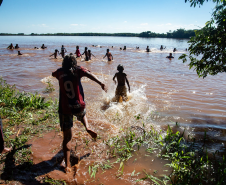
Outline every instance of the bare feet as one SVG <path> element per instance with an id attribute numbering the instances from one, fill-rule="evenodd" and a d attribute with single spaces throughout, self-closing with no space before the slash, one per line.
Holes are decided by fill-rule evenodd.
<path id="1" fill-rule="evenodd" d="M 66 167 L 65 170 L 65 172 L 66 174 L 71 172 L 71 168 L 70 167 Z"/>
<path id="2" fill-rule="evenodd" d="M 11 148 L 4 148 L 2 152 L 2 154 L 9 152 L 12 150 L 12 146 Z"/>
<path id="3" fill-rule="evenodd" d="M 87 131 L 91 136 L 92 138 L 96 140 L 97 136 L 97 133 L 91 130 L 87 130 Z"/>

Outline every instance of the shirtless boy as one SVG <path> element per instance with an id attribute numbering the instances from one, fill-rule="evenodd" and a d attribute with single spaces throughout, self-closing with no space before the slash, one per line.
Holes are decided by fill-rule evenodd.
<path id="1" fill-rule="evenodd" d="M 42 43 L 41 49 L 46 49 L 47 47 L 43 44 Z"/>
<path id="2" fill-rule="evenodd" d="M 70 156 L 71 144 L 72 134 L 73 120 L 73 116 L 76 116 L 78 121 L 79 119 L 85 127 L 87 132 L 91 135 L 92 138 L 97 139 L 97 133 L 90 129 L 86 114 L 84 96 L 83 90 L 81 82 L 81 78 L 85 76 L 92 80 L 101 86 L 104 91 L 108 91 L 107 90 L 106 86 L 95 76 L 87 69 L 83 67 L 77 65 L 77 61 L 73 55 L 66 55 L 63 60 L 62 64 L 62 68 L 57 69 L 56 71 L 52 73 L 52 76 L 57 78 L 59 82 L 60 89 L 59 98 L 59 112 L 60 126 L 64 136 L 63 141 L 63 148 L 66 167 L 65 169 L 66 173 L 71 171 Z"/>
<path id="3" fill-rule="evenodd" d="M 14 47 L 12 43 L 6 48 L 9 49 L 14 49 Z"/>
<path id="4" fill-rule="evenodd" d="M 95 57 L 91 52 L 91 50 L 88 50 L 88 57 L 90 61 L 93 55 Z"/>
<path id="5" fill-rule="evenodd" d="M 54 56 L 55 59 L 57 59 L 57 53 L 60 55 L 59 51 L 56 49 L 55 48 L 55 52 L 51 55 L 48 57 Z"/>
<path id="6" fill-rule="evenodd" d="M 19 51 L 18 51 L 18 55 L 24 55 Z"/>
<path id="7" fill-rule="evenodd" d="M 169 53 L 169 56 L 165 57 L 168 58 L 174 58 L 172 55 L 172 53 Z"/>
<path id="8" fill-rule="evenodd" d="M 112 61 L 113 60 L 113 56 L 112 55 L 109 51 L 109 49 L 107 49 L 107 53 L 106 54 L 103 58 L 105 58 L 107 55 L 108 61 Z"/>
<path id="9" fill-rule="evenodd" d="M 128 99 L 127 94 L 127 89 L 125 85 L 125 81 L 126 82 L 130 93 L 130 87 L 129 82 L 127 78 L 127 75 L 124 73 L 123 72 L 124 68 L 123 65 L 119 64 L 117 68 L 117 69 L 119 72 L 114 75 L 113 80 L 115 83 L 116 84 L 115 78 L 117 78 L 117 80 L 118 84 L 115 92 L 115 96 L 117 103 L 119 100 L 120 96 L 122 96 L 123 101 L 126 101 Z"/>
<path id="10" fill-rule="evenodd" d="M 89 48 L 85 47 L 85 50 L 82 55 L 86 54 L 85 55 L 85 61 L 88 61 L 89 60 L 88 49 Z"/>
<path id="11" fill-rule="evenodd" d="M 66 51 L 67 52 L 65 48 L 64 49 L 64 45 L 62 45 L 61 49 L 61 53 L 60 53 L 63 59 L 65 56 Z"/>
<path id="12" fill-rule="evenodd" d="M 18 43 L 17 45 L 16 43 L 15 49 L 19 49 Z"/>

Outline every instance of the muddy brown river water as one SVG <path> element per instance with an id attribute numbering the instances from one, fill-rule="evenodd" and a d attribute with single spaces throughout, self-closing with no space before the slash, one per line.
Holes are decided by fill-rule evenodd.
<path id="1" fill-rule="evenodd" d="M 85 95 L 85 100 L 87 104 L 87 115 L 92 123 L 92 127 L 101 137 L 106 139 L 121 134 L 120 130 L 128 128 L 134 125 L 134 116 L 140 114 L 144 122 L 148 127 L 152 125 L 157 129 L 164 129 L 169 125 L 174 125 L 178 121 L 181 130 L 186 129 L 186 136 L 191 135 L 198 139 L 203 137 L 205 130 L 210 138 L 214 141 L 208 144 L 209 150 L 212 151 L 218 150 L 224 152 L 226 141 L 226 115 L 225 111 L 226 107 L 226 87 L 225 74 L 219 74 L 215 76 L 209 76 L 205 79 L 199 78 L 193 70 L 189 70 L 187 63 L 183 64 L 178 58 L 181 54 L 186 53 L 185 49 L 188 48 L 187 39 L 182 39 L 119 37 L 73 37 L 67 36 L 61 37 L 53 36 L 49 37 L 45 36 L 0 36 L 0 75 L 11 85 L 16 84 L 17 89 L 29 92 L 37 92 L 47 97 L 58 98 L 58 84 L 56 80 L 51 77 L 51 73 L 61 66 L 62 58 L 54 59 L 48 56 L 56 49 L 60 50 L 62 44 L 69 53 L 75 53 L 76 45 L 79 45 L 81 53 L 84 51 L 84 47 L 88 47 L 95 56 L 92 60 L 87 62 L 82 59 L 78 59 L 78 64 L 87 68 L 108 85 L 108 93 L 103 92 L 99 86 L 86 78 L 82 79 Z M 43 160 L 51 160 L 55 155 L 62 156 L 60 152 L 62 138 L 59 134 L 51 133 L 42 141 L 33 143 L 33 149 L 38 151 L 34 155 L 34 160 L 37 164 L 39 159 Z M 131 89 L 129 96 L 130 100 L 125 103 L 118 104 L 111 102 L 116 87 L 112 80 L 118 64 L 123 64 L 130 83 Z M 131 184 L 134 180 L 130 175 L 134 169 L 138 170 L 142 169 L 157 170 L 161 171 L 164 164 L 157 159 L 150 161 L 148 157 L 140 159 L 139 163 L 132 163 L 133 159 L 129 160 L 125 171 L 124 176 L 121 182 L 117 181 L 118 184 Z M 66 177 L 59 172 L 62 179 L 69 178 L 68 181 L 73 182 L 73 179 L 80 183 L 90 184 L 94 183 L 88 177 L 87 171 L 93 155 L 93 161 L 100 159 L 97 154 L 92 154 L 82 161 L 77 171 L 76 177 L 72 174 Z M 96 174 L 102 184 L 116 184 L 111 174 L 115 174 L 118 169 L 112 169 L 104 174 Z M 19 44 L 22 55 L 17 57 L 17 50 L 7 50 L 6 48 L 10 43 Z M 48 95 L 43 92 L 49 79 L 56 90 Z M 114 60 L 110 62 L 103 58 L 108 47 L 114 58 Z M 104 145 L 98 142 L 92 145 L 94 151 L 97 153 L 103 150 Z M 174 50 L 172 49 L 177 47 L 177 51 L 173 53 L 174 59 L 169 60 L 165 57 Z M 83 156 L 91 151 L 80 151 L 81 153 L 77 151 L 74 155 L 79 156 Z M 43 44 L 47 45 L 47 49 L 32 49 L 36 46 L 39 47 Z M 55 138 L 50 148 L 48 143 L 53 134 Z M 43 153 L 38 153 L 39 144 L 41 144 Z M 145 49 L 148 45 L 152 52 L 147 53 Z M 166 46 L 166 49 L 161 51 L 159 49 L 161 45 Z M 128 48 L 124 51 L 119 49 L 125 46 Z M 52 171 L 49 175 L 53 176 L 57 174 Z M 83 129 L 77 124 L 76 128 Z M 135 49 L 137 45 L 141 49 Z M 73 141 L 76 142 L 76 134 Z M 120 118 L 120 122 L 116 120 Z M 87 178 L 87 182 L 83 180 Z"/>

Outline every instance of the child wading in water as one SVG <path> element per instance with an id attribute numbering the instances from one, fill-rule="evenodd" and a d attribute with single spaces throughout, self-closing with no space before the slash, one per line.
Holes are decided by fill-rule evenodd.
<path id="1" fill-rule="evenodd" d="M 57 59 L 57 53 L 60 55 L 59 51 L 56 49 L 55 48 L 55 52 L 48 57 L 54 56 L 55 59 Z"/>
<path id="2" fill-rule="evenodd" d="M 127 94 L 127 89 L 125 85 L 125 81 L 127 83 L 129 91 L 130 93 L 130 87 L 129 82 L 127 78 L 127 75 L 124 73 L 123 72 L 124 68 L 123 65 L 119 64 L 117 68 L 117 69 L 119 72 L 114 75 L 113 80 L 115 83 L 116 84 L 115 78 L 117 78 L 118 85 L 117 86 L 115 93 L 115 98 L 117 102 L 119 101 L 120 97 L 121 96 L 124 102 L 125 101 L 128 99 Z"/>
<path id="3" fill-rule="evenodd" d="M 91 50 L 88 50 L 88 57 L 90 61 L 91 59 L 91 57 L 94 56 L 95 57 L 91 52 Z"/>
<path id="4" fill-rule="evenodd" d="M 76 46 L 76 50 L 75 55 L 76 53 L 76 58 L 81 57 L 81 52 L 80 54 L 79 46 Z"/>
<path id="5" fill-rule="evenodd" d="M 106 54 L 103 58 L 105 58 L 107 55 L 108 61 L 112 61 L 113 60 L 113 56 L 112 55 L 109 51 L 109 49 L 107 49 L 107 53 Z M 112 45 L 112 47 L 113 47 L 113 46 Z"/>
<path id="6" fill-rule="evenodd" d="M 65 169 L 66 173 L 71 171 L 70 156 L 71 144 L 72 134 L 73 120 L 73 116 L 76 116 L 78 121 L 79 119 L 85 127 L 87 132 L 91 135 L 92 138 L 97 139 L 97 133 L 90 129 L 86 114 L 84 96 L 81 80 L 83 76 L 87 77 L 100 85 L 103 90 L 107 91 L 106 85 L 101 82 L 87 69 L 83 67 L 77 66 L 77 62 L 74 56 L 70 55 L 66 55 L 63 60 L 62 64 L 62 68 L 57 69 L 54 73 L 53 71 L 52 76 L 57 78 L 59 82 L 60 89 L 59 98 L 59 116 L 61 129 L 63 132 L 63 148 L 66 167 Z"/>
<path id="7" fill-rule="evenodd" d="M 86 46 L 85 49 L 82 55 L 86 54 L 85 55 L 85 61 L 88 61 L 89 60 L 88 49 Z"/>

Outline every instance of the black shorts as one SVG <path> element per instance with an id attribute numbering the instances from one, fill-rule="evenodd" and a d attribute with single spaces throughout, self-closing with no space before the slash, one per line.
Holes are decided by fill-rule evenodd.
<path id="1" fill-rule="evenodd" d="M 86 112 L 85 108 L 82 112 L 72 114 L 68 115 L 69 114 L 63 114 L 59 113 L 60 124 L 61 130 L 61 131 L 65 131 L 71 128 L 72 126 L 73 128 L 73 116 L 76 116 L 78 121 L 82 121 L 82 120 L 86 113 Z"/>

